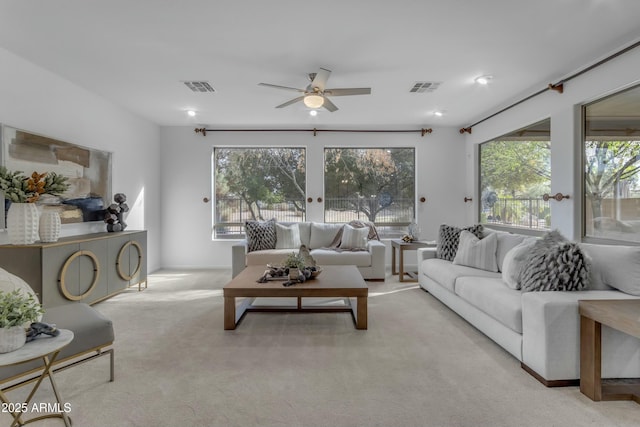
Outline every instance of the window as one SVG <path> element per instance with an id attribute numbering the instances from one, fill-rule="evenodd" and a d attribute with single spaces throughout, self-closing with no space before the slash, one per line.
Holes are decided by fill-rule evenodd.
<path id="1" fill-rule="evenodd" d="M 415 150 L 411 148 L 326 148 L 325 153 L 325 222 L 347 222 L 354 219 L 375 222 L 381 237 L 399 237 L 406 233 L 406 228 L 415 216 Z"/>
<path id="2" fill-rule="evenodd" d="M 229 148 L 215 147 L 213 156 L 214 168 L 215 205 L 213 233 L 216 239 L 240 238 L 244 237 L 243 223 L 248 220 L 262 220 L 275 218 L 279 221 L 292 222 L 300 222 L 305 220 L 306 167 L 304 148 Z"/>
<path id="3" fill-rule="evenodd" d="M 550 157 L 550 120 L 548 119 L 482 144 L 480 148 L 480 190 L 481 194 L 480 215 L 480 223 L 495 224 L 515 227 L 546 230 L 550 228 L 551 216 L 549 202 L 542 199 L 543 194 L 550 193 L 551 174 Z"/>
<path id="4" fill-rule="evenodd" d="M 583 107 L 584 129 L 584 236 L 640 242 L 640 165 L 640 85 L 597 101 Z"/>

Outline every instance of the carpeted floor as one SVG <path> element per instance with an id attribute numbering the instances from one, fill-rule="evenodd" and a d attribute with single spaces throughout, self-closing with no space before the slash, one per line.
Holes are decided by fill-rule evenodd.
<path id="1" fill-rule="evenodd" d="M 231 277 L 227 270 L 192 271 L 163 271 L 149 276 L 149 288 L 142 292 L 130 290 L 95 306 L 114 321 L 116 336 L 116 381 L 108 383 L 108 359 L 97 360 L 63 372 L 56 376 L 64 400 L 70 404 L 74 427 L 121 426 L 437 426 L 640 426 L 640 405 L 633 402 L 592 402 L 575 387 L 547 389 L 520 368 L 519 362 L 415 284 L 398 282 L 395 276 L 384 283 L 370 282 L 368 331 L 356 331 L 349 313 L 327 313 L 315 314 L 249 313 L 235 331 L 223 331 L 222 287 Z M 36 396 L 36 401 L 49 401 L 46 385 Z M 40 421 L 39 426 L 62 426 L 61 420 Z M 10 424 L 8 414 L 0 414 L 0 424 Z M 22 397 L 22 390 L 10 394 L 15 401 Z"/>

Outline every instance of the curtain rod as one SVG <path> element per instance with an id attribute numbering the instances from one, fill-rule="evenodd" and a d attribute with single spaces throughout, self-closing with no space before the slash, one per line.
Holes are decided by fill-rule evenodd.
<path id="1" fill-rule="evenodd" d="M 561 94 L 563 93 L 563 87 L 565 83 L 606 63 L 640 46 L 640 40 L 632 44 L 581 70 L 567 77 L 560 80 L 554 84 L 550 84 L 545 88 L 538 91 L 482 119 L 472 124 L 465 128 L 460 128 L 460 133 L 471 133 L 473 127 L 502 113 L 530 99 L 550 90 L 554 90 Z"/>
<path id="2" fill-rule="evenodd" d="M 217 129 L 195 128 L 195 133 L 201 133 L 205 137 L 207 132 L 313 132 L 313 136 L 316 136 L 320 132 L 334 132 L 357 133 L 421 133 L 422 137 L 433 132 L 432 128 L 424 128 L 416 130 L 371 130 L 329 129 L 267 129 Z"/>

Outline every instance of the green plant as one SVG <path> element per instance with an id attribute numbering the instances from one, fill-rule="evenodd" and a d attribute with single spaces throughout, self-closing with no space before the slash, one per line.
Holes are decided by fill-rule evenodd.
<path id="1" fill-rule="evenodd" d="M 298 268 L 299 270 L 303 270 L 305 266 L 304 260 L 300 255 L 293 252 L 291 252 L 284 261 L 284 267 L 293 268 Z"/>
<path id="2" fill-rule="evenodd" d="M 6 292 L 0 291 L 0 328 L 8 328 L 13 326 L 17 326 L 36 321 L 43 312 L 41 305 L 35 300 L 32 294 L 26 294 L 19 290 L 15 290 L 11 292 Z"/>
<path id="3" fill-rule="evenodd" d="M 5 197 L 11 201 L 17 203 L 32 203 L 38 200 L 41 194 L 45 194 L 60 195 L 69 188 L 68 178 L 53 172 L 39 174 L 34 171 L 30 177 L 25 176 L 22 171 L 17 171 L 13 172 L 8 170 L 4 166 L 0 166 L 0 188 L 4 193 Z"/>

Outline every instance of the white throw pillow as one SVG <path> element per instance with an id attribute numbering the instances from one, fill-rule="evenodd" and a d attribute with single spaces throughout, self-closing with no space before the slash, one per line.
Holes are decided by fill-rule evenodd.
<path id="1" fill-rule="evenodd" d="M 490 234 L 481 240 L 469 231 L 463 230 L 460 234 L 459 245 L 454 259 L 453 264 L 463 265 L 489 271 L 498 272 L 496 257 L 497 237 L 495 233 Z"/>
<path id="2" fill-rule="evenodd" d="M 526 239 L 508 251 L 504 258 L 502 266 L 502 279 L 510 288 L 518 290 L 520 287 L 518 280 L 519 275 L 527 260 L 527 256 L 531 247 L 535 244 L 536 238 L 532 237 Z"/>
<path id="3" fill-rule="evenodd" d="M 342 249 L 362 249 L 366 248 L 369 231 L 369 227 L 361 228 L 356 228 L 346 224 L 344 226 L 340 246 L 338 246 Z"/>
<path id="4" fill-rule="evenodd" d="M 591 282 L 588 289 L 610 289 L 607 287 L 612 287 L 628 294 L 640 296 L 640 246 L 624 246 L 579 243 L 579 248 L 589 257 L 590 267 Z"/>
<path id="5" fill-rule="evenodd" d="M 276 244 L 275 249 L 298 249 L 301 245 L 301 241 L 299 228 L 298 224 L 294 224 L 287 226 L 281 224 L 275 223 L 276 235 Z"/>

